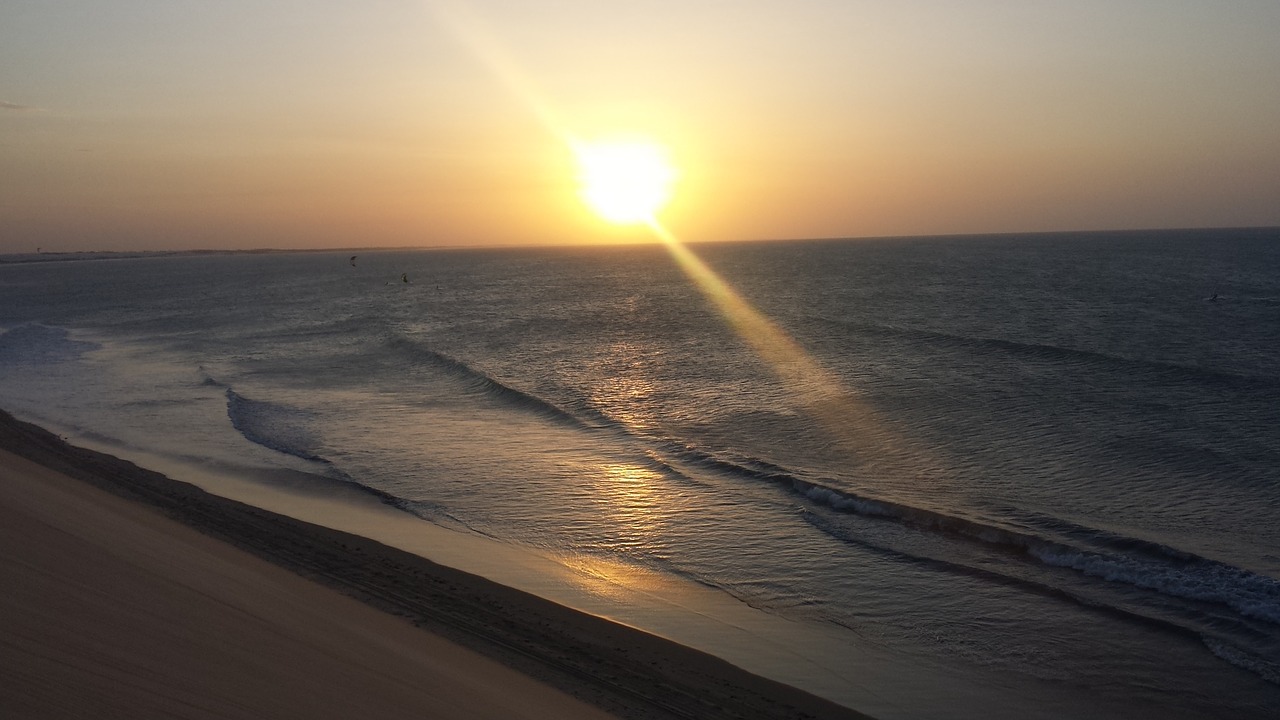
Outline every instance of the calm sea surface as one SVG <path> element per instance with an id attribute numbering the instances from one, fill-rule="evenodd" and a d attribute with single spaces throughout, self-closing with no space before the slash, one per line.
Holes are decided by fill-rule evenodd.
<path id="1" fill-rule="evenodd" d="M 0 407 L 102 443 L 269 479 L 277 469 L 316 483 L 356 483 L 424 520 L 567 558 L 599 558 L 696 581 L 770 613 L 940 662 L 1090 694 L 1101 707 L 1146 708 L 1153 717 L 1280 717 L 1280 231 L 1252 230 L 933 238 L 693 246 L 695 253 L 792 341 L 799 354 L 767 361 L 661 246 L 341 253 L 229 254 L 0 264 Z"/>

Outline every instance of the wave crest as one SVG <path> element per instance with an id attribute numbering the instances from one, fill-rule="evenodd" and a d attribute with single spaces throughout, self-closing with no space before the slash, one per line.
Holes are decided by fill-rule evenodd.
<path id="1" fill-rule="evenodd" d="M 305 410 L 263 401 L 253 400 L 240 395 L 228 386 L 225 391 L 227 399 L 227 414 L 234 428 L 250 441 L 267 448 L 303 459 L 322 463 L 328 465 L 329 461 L 317 454 L 320 447 L 320 440 L 310 428 L 311 414 Z"/>
<path id="2" fill-rule="evenodd" d="M 396 338 L 391 341 L 392 348 L 409 355 L 415 363 L 428 365 L 461 382 L 466 390 L 499 402 L 509 407 L 528 412 L 574 427 L 587 428 L 595 427 L 568 411 L 542 398 L 511 386 L 462 361 L 408 339 Z"/>

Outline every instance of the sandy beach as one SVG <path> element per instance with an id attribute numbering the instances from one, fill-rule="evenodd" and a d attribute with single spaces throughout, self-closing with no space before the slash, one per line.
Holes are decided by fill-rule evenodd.
<path id="1" fill-rule="evenodd" d="M 359 537 L 301 522 L 216 496 L 103 454 L 69 446 L 48 432 L 2 414 L 0 421 L 0 688 L 0 716 L 11 718 L 129 717 L 232 718 L 292 717 L 579 718 L 854 718 L 865 716 L 742 670 L 702 653 Z"/>

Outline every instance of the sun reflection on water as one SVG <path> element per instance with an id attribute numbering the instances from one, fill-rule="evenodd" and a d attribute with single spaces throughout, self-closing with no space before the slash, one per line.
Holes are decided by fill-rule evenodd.
<path id="1" fill-rule="evenodd" d="M 623 554 L 653 554 L 661 549 L 657 545 L 663 536 L 662 527 L 669 510 L 663 508 L 663 497 L 656 489 L 664 479 L 654 470 L 628 463 L 616 463 L 601 465 L 594 486 L 598 507 L 604 513 L 606 525 L 611 528 L 604 549 Z"/>
<path id="2" fill-rule="evenodd" d="M 669 576 L 639 565 L 595 555 L 576 554 L 557 558 L 558 562 L 573 571 L 573 578 L 579 588 L 598 597 L 622 603 L 634 602 L 636 592 L 652 594 L 672 598 L 683 588 Z"/>
<path id="3" fill-rule="evenodd" d="M 591 387 L 591 401 L 595 407 L 608 408 L 611 416 L 632 430 L 645 431 L 655 428 L 655 420 L 652 416 L 650 400 L 657 388 L 646 376 L 646 362 L 638 358 L 642 353 L 631 343 L 619 342 L 612 345 L 592 370 L 596 380 Z"/>
<path id="4" fill-rule="evenodd" d="M 682 494 L 670 492 L 669 479 L 653 469 L 627 462 L 608 462 L 581 470 L 591 499 L 588 512 L 592 513 L 591 523 L 605 529 L 604 536 L 594 540 L 592 550 L 557 557 L 557 561 L 574 571 L 575 582 L 585 591 L 604 598 L 624 600 L 633 592 L 655 592 L 668 587 L 670 580 L 646 564 L 666 559 L 667 525 L 672 516 L 681 510 Z"/>

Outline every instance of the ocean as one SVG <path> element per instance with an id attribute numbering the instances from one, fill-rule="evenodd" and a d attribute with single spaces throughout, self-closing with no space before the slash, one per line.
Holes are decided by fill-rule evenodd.
<path id="1" fill-rule="evenodd" d="M 737 243 L 687 246 L 728 289 L 698 281 L 663 244 L 558 248 L 222 253 L 60 258 L 0 256 L 0 407 L 87 444 L 196 482 L 231 476 L 296 495 L 354 492 L 420 525 L 551 562 L 611 587 L 561 587 L 556 599 L 617 617 L 884 718 L 1051 717 L 1272 718 L 1280 716 L 1280 229 L 1084 233 Z M 685 587 L 708 602 L 663 599 L 664 587 Z M 674 625 L 656 616 L 684 612 Z"/>

